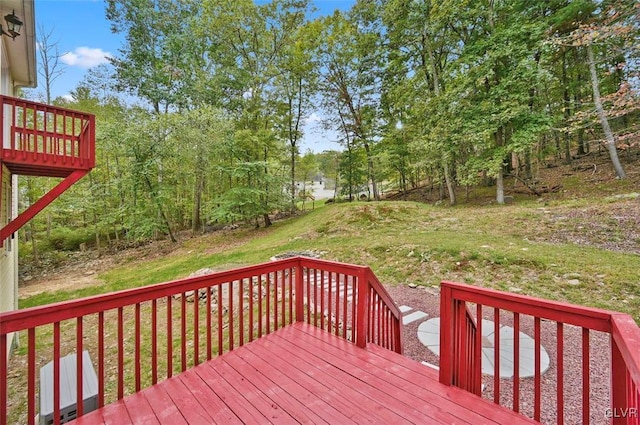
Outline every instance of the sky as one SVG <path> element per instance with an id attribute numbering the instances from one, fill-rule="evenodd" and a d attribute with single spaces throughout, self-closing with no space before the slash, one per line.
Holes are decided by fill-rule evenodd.
<path id="1" fill-rule="evenodd" d="M 112 34 L 109 23 L 105 16 L 105 2 L 101 0 L 35 0 L 35 7 L 37 31 L 51 32 L 50 43 L 57 43 L 64 69 L 63 73 L 52 83 L 52 97 L 67 96 L 84 77 L 89 69 L 107 62 L 107 56 L 117 57 L 125 37 L 121 34 Z M 305 133 L 301 148 L 302 153 L 308 150 L 319 152 L 329 149 L 341 150 L 340 145 L 332 140 L 336 139 L 335 133 L 322 130 L 319 124 L 322 114 L 318 111 L 311 114 L 307 121 L 304 129 Z M 346 10 L 353 4 L 354 0 L 314 0 L 319 15 L 330 14 L 336 9 Z M 44 91 L 41 85 L 36 89 L 36 93 Z"/>

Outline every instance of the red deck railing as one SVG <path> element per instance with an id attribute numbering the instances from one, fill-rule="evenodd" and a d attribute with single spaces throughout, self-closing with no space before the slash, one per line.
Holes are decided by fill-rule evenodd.
<path id="1" fill-rule="evenodd" d="M 77 170 L 91 170 L 95 164 L 95 117 L 91 114 L 6 96 L 0 96 L 0 136 L 2 140 L 0 161 L 7 165 L 14 174 L 59 177 L 65 177 Z"/>
<path id="2" fill-rule="evenodd" d="M 0 314 L 0 354 L 7 351 L 7 334 L 18 331 L 26 342 L 26 359 L 8 363 L 4 354 L 0 356 L 0 424 L 5 425 L 8 421 L 33 424 L 37 409 L 38 369 L 53 359 L 53 389 L 60 388 L 60 357 L 88 350 L 97 370 L 98 382 L 98 405 L 102 406 L 136 392 L 157 382 L 294 322 L 303 321 L 336 334 L 361 346 L 372 343 L 400 353 L 402 349 L 400 312 L 371 270 L 367 267 L 297 257 L 289 259 L 77 300 Z M 77 356 L 77 399 L 82 400 L 82 356 Z M 54 391 L 54 418 L 59 418 L 60 393 Z M 83 415 L 82 403 L 77 404 L 77 416 Z M 10 375 L 14 379 L 9 389 L 7 383 Z"/>
<path id="3" fill-rule="evenodd" d="M 505 383 L 499 374 L 501 360 L 499 331 L 501 325 L 507 323 L 513 327 L 513 334 L 519 336 L 522 327 L 532 328 L 534 344 L 534 373 L 532 391 L 521 394 L 520 363 L 521 354 L 520 337 L 513 338 L 513 378 L 510 382 L 512 406 L 505 406 L 541 421 L 541 412 L 546 408 L 554 412 L 558 424 L 565 424 L 565 410 L 569 407 L 565 401 L 571 393 L 579 392 L 581 419 L 573 418 L 569 422 L 593 423 L 594 418 L 602 419 L 608 416 L 614 424 L 640 424 L 640 330 L 630 315 L 546 300 L 450 282 L 441 282 L 440 350 L 440 382 L 449 385 L 454 385 L 480 395 L 481 378 L 481 352 L 483 345 L 482 318 L 494 321 L 494 376 L 491 383 L 494 403 L 501 404 L 501 389 Z M 602 376 L 591 372 L 590 335 L 595 332 L 609 333 L 610 365 L 609 374 Z M 609 404 L 599 412 L 593 412 L 592 386 L 603 380 L 610 380 Z M 541 367 L 541 346 L 543 337 L 548 345 L 551 340 L 555 346 L 549 347 L 556 355 L 550 356 L 556 376 L 543 382 Z M 573 356 L 565 365 L 565 351 L 575 348 L 565 346 L 568 330 L 579 338 L 579 357 Z M 582 387 L 565 386 L 565 378 L 569 373 L 578 374 Z M 527 408 L 523 408 L 523 400 L 527 402 Z"/>

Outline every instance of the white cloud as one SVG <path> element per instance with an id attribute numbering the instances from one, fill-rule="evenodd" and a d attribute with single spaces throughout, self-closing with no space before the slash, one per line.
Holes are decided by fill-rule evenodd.
<path id="1" fill-rule="evenodd" d="M 312 112 L 305 120 L 305 125 L 312 125 L 321 122 L 323 118 L 317 113 L 316 112 Z"/>
<path id="2" fill-rule="evenodd" d="M 70 66 L 77 66 L 83 68 L 91 68 L 108 62 L 107 58 L 113 57 L 110 52 L 106 52 L 99 48 L 78 47 L 73 51 L 62 55 L 60 59 L 64 63 Z"/>
<path id="3" fill-rule="evenodd" d="M 74 101 L 75 100 L 73 96 L 72 95 L 68 93 L 61 96 L 64 99 L 70 102 Z"/>

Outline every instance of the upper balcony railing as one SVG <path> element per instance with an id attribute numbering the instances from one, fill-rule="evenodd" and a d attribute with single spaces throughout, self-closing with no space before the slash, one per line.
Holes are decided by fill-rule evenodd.
<path id="1" fill-rule="evenodd" d="M 0 96 L 0 134 L 2 140 L 0 160 L 15 174 L 40 176 L 65 177 L 77 170 L 91 170 L 95 164 L 95 117 L 91 114 L 6 96 Z"/>
<path id="2" fill-rule="evenodd" d="M 333 333 L 363 348 L 368 342 L 401 353 L 401 313 L 368 267 L 298 257 L 259 265 L 55 304 L 0 314 L 0 423 L 35 423 L 39 368 L 53 360 L 53 389 L 60 389 L 61 375 L 60 358 L 87 350 L 97 369 L 98 390 L 97 403 L 100 407 L 131 394 L 292 323 L 302 321 Z M 5 355 L 9 333 L 17 332 L 26 344 L 8 363 Z M 77 356 L 77 381 L 72 384 L 78 400 L 83 400 L 82 369 L 83 356 Z M 53 418 L 60 418 L 60 390 L 53 393 Z M 83 416 L 83 404 L 78 402 L 76 415 Z"/>
<path id="3" fill-rule="evenodd" d="M 601 423 L 608 418 L 615 424 L 640 424 L 640 329 L 630 315 L 449 282 L 441 282 L 440 340 L 440 381 L 492 399 L 496 403 L 544 423 Z M 485 390 L 481 394 L 483 381 L 482 370 L 483 359 L 492 363 L 493 378 L 484 377 Z M 544 378 L 542 369 L 543 343 L 549 352 L 550 366 Z M 532 378 L 522 379 L 523 372 L 521 362 L 526 366 L 533 365 Z M 513 371 L 512 379 L 501 379 L 501 366 Z M 501 350 L 501 345 L 510 346 L 513 350 L 511 357 Z M 533 335 L 533 341 L 522 337 L 525 330 Z M 483 353 L 488 343 L 491 348 Z M 594 340 L 600 342 L 596 348 Z M 597 359 L 599 366 L 593 367 Z"/>

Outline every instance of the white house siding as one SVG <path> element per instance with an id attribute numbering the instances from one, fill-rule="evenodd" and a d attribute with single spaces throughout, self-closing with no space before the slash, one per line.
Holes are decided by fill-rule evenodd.
<path id="1" fill-rule="evenodd" d="M 7 238 L 0 249 L 0 312 L 13 310 L 17 308 L 18 275 L 18 241 Z M 6 167 L 2 165 L 1 173 L 2 173 L 0 192 L 0 226 L 6 225 L 11 219 L 17 215 L 17 176 L 12 176 Z M 0 37 L 0 94 L 14 96 L 13 82 L 10 71 L 4 43 L 6 37 Z M 9 115 L 5 120 L 5 134 L 0 134 L 3 143 L 8 143 Z M 9 335 L 8 344 L 9 350 L 8 355 L 15 341 L 13 335 Z"/>
<path id="2" fill-rule="evenodd" d="M 18 267 L 17 242 L 10 237 L 5 240 L 3 245 L 0 249 L 0 312 L 13 310 L 17 308 L 17 275 Z M 14 213 L 13 208 L 13 204 L 12 178 L 6 167 L 2 166 L 1 204 L 0 213 L 0 224 L 3 226 L 7 224 Z M 13 346 L 13 335 L 9 335 L 8 347 Z"/>

